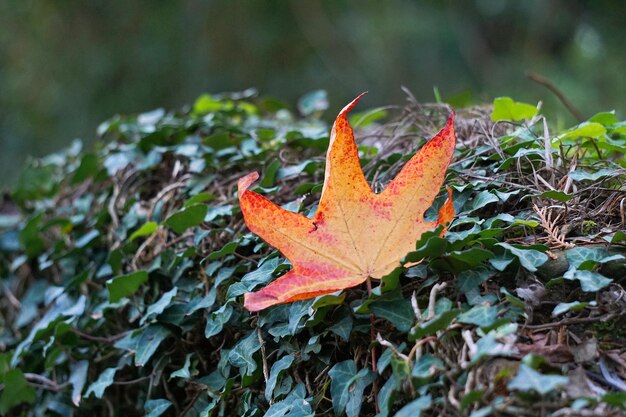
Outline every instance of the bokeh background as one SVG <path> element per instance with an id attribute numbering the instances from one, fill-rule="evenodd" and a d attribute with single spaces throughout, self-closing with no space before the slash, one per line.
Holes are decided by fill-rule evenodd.
<path id="1" fill-rule="evenodd" d="M 549 78 L 587 117 L 598 111 L 615 109 L 620 117 L 624 117 L 626 86 L 625 70 L 626 2 L 603 0 L 460 0 L 456 1 L 304 0 L 285 1 L 209 0 L 139 0 L 135 1 L 1 0 L 0 11 L 0 188 L 6 188 L 13 180 L 27 155 L 41 156 L 69 144 L 74 138 L 80 138 L 88 145 L 96 139 L 96 125 L 115 114 L 142 112 L 159 107 L 176 108 L 191 102 L 203 92 L 218 93 L 256 87 L 262 95 L 271 95 L 293 105 L 302 94 L 315 89 L 328 90 L 332 113 L 361 90 L 371 91 L 363 105 L 370 107 L 404 101 L 400 86 L 407 86 L 422 101 L 434 101 L 433 87 L 437 87 L 443 99 L 457 104 L 490 101 L 494 96 L 505 95 L 533 103 L 543 99 L 545 111 L 569 124 L 574 121 L 552 93 L 524 76 L 530 70 Z"/>

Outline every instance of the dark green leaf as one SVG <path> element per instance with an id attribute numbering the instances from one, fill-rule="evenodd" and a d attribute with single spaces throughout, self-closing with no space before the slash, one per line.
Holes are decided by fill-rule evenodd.
<path id="1" fill-rule="evenodd" d="M 408 339 L 412 342 L 436 333 L 447 328 L 460 312 L 458 309 L 453 309 L 438 314 L 433 318 L 427 321 L 419 323 L 419 324 L 411 329 Z"/>
<path id="2" fill-rule="evenodd" d="M 142 284 L 148 281 L 148 273 L 145 271 L 137 271 L 130 274 L 118 276 L 107 281 L 107 288 L 109 292 L 109 301 L 114 303 L 136 292 Z"/>
<path id="3" fill-rule="evenodd" d="M 596 182 L 600 179 L 606 177 L 612 177 L 617 173 L 613 170 L 605 169 L 601 169 L 593 173 L 581 170 L 574 170 L 569 173 L 569 177 L 575 181 L 591 181 Z"/>
<path id="4" fill-rule="evenodd" d="M 345 411 L 348 417 L 354 417 L 358 416 L 361 408 L 364 389 L 373 381 L 374 375 L 367 369 L 362 369 L 358 372 L 355 364 L 353 360 L 347 360 L 338 363 L 333 366 L 328 373 L 331 379 L 331 383 L 330 392 L 335 414 L 340 415 Z"/>
<path id="5" fill-rule="evenodd" d="M 234 253 L 238 246 L 238 242 L 230 242 L 226 244 L 222 247 L 222 248 L 209 254 L 206 259 L 209 260 L 214 260 L 219 259 L 227 255 Z"/>
<path id="6" fill-rule="evenodd" d="M 521 265 L 526 269 L 531 272 L 536 272 L 538 267 L 544 264 L 548 260 L 548 256 L 544 253 L 531 249 L 527 249 L 522 246 L 517 246 L 511 245 L 507 243 L 503 242 L 496 244 L 508 250 L 512 254 L 516 256 L 519 260 Z"/>
<path id="7" fill-rule="evenodd" d="M 179 288 L 175 287 L 169 291 L 165 293 L 153 304 L 149 306 L 145 314 L 141 319 L 140 324 L 143 325 L 147 320 L 151 318 L 159 315 L 169 306 L 173 299 L 177 294 L 178 289 Z"/>
<path id="8" fill-rule="evenodd" d="M 190 228 L 202 224 L 208 211 L 208 206 L 201 204 L 197 204 L 184 208 L 184 209 L 173 214 L 163 222 L 176 233 L 181 234 Z"/>
<path id="9" fill-rule="evenodd" d="M 135 365 L 138 366 L 145 366 L 156 351 L 159 346 L 170 334 L 169 329 L 157 324 L 152 324 L 142 330 L 137 338 L 136 342 Z"/>
<path id="10" fill-rule="evenodd" d="M 36 400 L 36 394 L 34 389 L 27 382 L 21 370 L 17 369 L 11 369 L 3 375 L 3 382 L 4 388 L 0 394 L 0 414 L 5 415 L 14 407 L 22 403 L 33 404 Z"/>
<path id="11" fill-rule="evenodd" d="M 229 304 L 224 304 L 216 311 L 211 313 L 208 318 L 205 329 L 205 337 L 208 338 L 214 336 L 218 334 L 222 331 L 224 324 L 228 322 L 233 312 L 233 307 Z"/>
<path id="12" fill-rule="evenodd" d="M 272 365 L 268 380 L 266 384 L 265 391 L 265 397 L 268 402 L 273 398 L 273 392 L 279 377 L 282 372 L 288 369 L 292 364 L 295 358 L 291 355 L 286 355 L 277 361 Z"/>
<path id="13" fill-rule="evenodd" d="M 71 184 L 77 184 L 96 174 L 99 168 L 99 164 L 98 157 L 93 154 L 85 154 L 81 160 L 81 162 L 79 166 L 74 173 L 71 179 Z"/>
<path id="14" fill-rule="evenodd" d="M 249 335 L 239 341 L 229 353 L 228 358 L 230 364 L 239 368 L 242 375 L 251 375 L 257 368 L 257 363 L 254 359 L 253 356 L 261 347 L 258 335 L 256 331 L 251 331 Z"/>
<path id="15" fill-rule="evenodd" d="M 392 323 L 400 332 L 408 332 L 415 321 L 415 316 L 409 300 L 401 299 L 394 301 L 380 301 L 372 303 L 369 308 L 374 315 L 385 319 Z"/>

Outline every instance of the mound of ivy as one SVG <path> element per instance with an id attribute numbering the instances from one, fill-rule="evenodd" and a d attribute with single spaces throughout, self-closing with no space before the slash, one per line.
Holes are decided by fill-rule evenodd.
<path id="1" fill-rule="evenodd" d="M 277 100 L 250 95 L 202 96 L 189 108 L 116 117 L 99 126 L 97 147 L 84 151 L 78 141 L 63 152 L 29 162 L 13 190 L 1 200 L 0 219 L 0 415 L 23 416 L 394 416 L 623 415 L 626 405 L 626 297 L 625 290 L 626 124 L 608 111 L 567 129 L 545 120 L 536 107 L 501 97 L 492 105 L 457 110 L 457 150 L 446 181 L 454 190 L 455 220 L 442 238 L 438 230 L 425 234 L 406 258 L 406 266 L 386 277 L 369 293 L 365 285 L 338 293 L 269 308 L 253 315 L 243 308 L 243 293 L 258 289 L 291 268 L 285 259 L 246 229 L 236 200 L 236 180 L 254 169 L 262 174 L 257 190 L 292 211 L 313 214 L 320 195 L 329 127 L 321 117 L 329 105 L 321 91 L 304 96 L 295 111 Z M 415 150 L 442 126 L 450 110 L 443 104 L 418 104 L 410 95 L 405 106 L 373 109 L 352 115 L 366 175 L 377 191 L 383 188 Z M 444 190 L 427 217 L 434 217 L 444 198 Z M 334 102 L 328 118 L 342 106 Z"/>

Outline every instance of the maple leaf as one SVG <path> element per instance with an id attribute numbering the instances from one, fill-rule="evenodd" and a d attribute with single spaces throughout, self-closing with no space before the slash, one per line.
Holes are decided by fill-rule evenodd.
<path id="1" fill-rule="evenodd" d="M 365 178 L 360 163 L 352 129 L 346 117 L 363 93 L 340 111 L 332 129 L 326 161 L 325 179 L 318 208 L 312 219 L 283 209 L 248 188 L 258 179 L 258 173 L 252 172 L 238 181 L 238 192 L 241 210 L 248 228 L 282 253 L 291 261 L 294 268 L 257 292 L 245 293 L 243 306 L 251 311 L 258 311 L 277 304 L 306 299 L 359 285 L 370 278 L 380 279 L 398 267 L 402 258 L 415 248 L 416 242 L 422 234 L 450 221 L 454 215 L 450 188 L 448 198 L 440 210 L 438 222 L 424 222 L 424 213 L 432 204 L 442 184 L 455 147 L 455 139 L 452 113 L 445 127 L 410 159 L 391 183 L 379 194 L 374 193 Z"/>

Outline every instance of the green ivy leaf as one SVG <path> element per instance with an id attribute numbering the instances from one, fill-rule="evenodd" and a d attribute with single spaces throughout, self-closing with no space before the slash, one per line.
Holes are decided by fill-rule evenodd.
<path id="1" fill-rule="evenodd" d="M 570 268 L 590 270 L 597 264 L 603 264 L 611 261 L 624 259 L 624 255 L 614 254 L 610 254 L 606 248 L 602 247 L 601 248 L 595 247 L 590 248 L 582 246 L 566 250 L 566 255 Z"/>
<path id="2" fill-rule="evenodd" d="M 177 294 L 179 288 L 175 287 L 169 291 L 165 293 L 153 304 L 149 306 L 146 312 L 140 321 L 140 325 L 142 325 L 148 320 L 159 315 L 169 306 L 173 299 Z"/>
<path id="3" fill-rule="evenodd" d="M 239 341 L 228 354 L 228 361 L 234 366 L 238 367 L 242 375 L 247 376 L 252 375 L 257 368 L 257 363 L 254 359 L 253 356 L 261 347 L 259 339 L 256 331 L 251 331 L 249 335 Z"/>
<path id="4" fill-rule="evenodd" d="M 211 200 L 215 198 L 215 195 L 209 192 L 201 192 L 199 193 L 194 195 L 184 202 L 183 207 L 186 208 L 197 204 L 204 203 Z"/>
<path id="5" fill-rule="evenodd" d="M 89 153 L 82 156 L 81 162 L 79 166 L 76 170 L 71 178 L 70 183 L 74 185 L 78 184 L 84 181 L 88 178 L 92 177 L 98 172 L 99 168 L 99 162 L 98 157 L 94 154 Z"/>
<path id="6" fill-rule="evenodd" d="M 86 399 L 93 393 L 96 399 L 101 399 L 106 389 L 113 383 L 117 368 L 107 368 L 99 375 L 98 379 L 91 384 L 88 388 L 85 394 Z"/>
<path id="7" fill-rule="evenodd" d="M 146 413 L 145 417 L 158 417 L 162 415 L 172 404 L 169 400 L 163 399 L 152 399 L 145 402 L 144 409 Z"/>
<path id="8" fill-rule="evenodd" d="M 565 193 L 561 191 L 554 190 L 550 190 L 542 193 L 541 194 L 533 195 L 533 197 L 537 197 L 549 199 L 558 201 L 563 203 L 569 201 L 572 197 L 573 199 L 574 195 Z"/>
<path id="9" fill-rule="evenodd" d="M 190 228 L 202 224 L 208 211 L 208 206 L 201 204 L 197 204 L 184 208 L 184 209 L 173 214 L 166 219 L 164 223 L 176 233 L 181 234 Z"/>
<path id="10" fill-rule="evenodd" d="M 206 258 L 206 260 L 214 260 L 219 259 L 227 255 L 234 253 L 238 246 L 238 242 L 229 242 L 226 244 L 220 249 L 209 254 Z"/>
<path id="11" fill-rule="evenodd" d="M 205 337 L 209 338 L 218 334 L 222 331 L 224 324 L 228 322 L 233 312 L 233 307 L 229 304 L 224 304 L 217 310 L 209 315 L 205 328 Z"/>
<path id="12" fill-rule="evenodd" d="M 462 323 L 471 324 L 481 327 L 486 327 L 490 326 L 494 323 L 497 318 L 498 310 L 495 306 L 475 306 L 467 311 L 461 314 L 457 317 L 457 321 Z"/>
<path id="13" fill-rule="evenodd" d="M 331 379 L 331 384 L 330 391 L 334 410 L 336 415 L 340 415 L 345 411 L 348 417 L 358 417 L 362 404 L 363 392 L 368 385 L 370 385 L 374 378 L 373 373 L 368 369 L 362 369 L 358 372 L 355 364 L 353 360 L 348 360 L 338 363 L 333 366 L 328 373 Z"/>
<path id="14" fill-rule="evenodd" d="M 427 321 L 419 323 L 410 330 L 408 340 L 412 342 L 430 335 L 435 334 L 439 331 L 447 328 L 460 312 L 458 309 L 450 309 L 452 310 L 445 311 L 435 315 L 435 317 Z"/>
<path id="15" fill-rule="evenodd" d="M 315 413 L 312 411 L 311 406 L 305 398 L 306 394 L 306 390 L 304 384 L 300 383 L 293 389 L 285 399 L 272 405 L 262 417 L 314 417 Z"/>
<path id="16" fill-rule="evenodd" d="M 516 102 L 509 97 L 499 97 L 493 100 L 493 110 L 491 114 L 491 121 L 511 120 L 516 121 L 533 118 L 538 112 L 537 107 L 521 102 Z"/>
<path id="17" fill-rule="evenodd" d="M 507 389 L 525 392 L 534 391 L 542 395 L 544 395 L 558 388 L 568 384 L 569 380 L 567 377 L 559 375 L 545 375 L 536 371 L 527 365 L 523 363 L 520 366 L 516 375 L 507 385 Z"/>
<path id="18" fill-rule="evenodd" d="M 414 400 L 407 404 L 398 411 L 393 417 L 420 417 L 423 411 L 431 407 L 432 403 L 432 399 L 430 395 L 424 395 L 415 400 Z"/>
<path id="19" fill-rule="evenodd" d="M 608 286 L 613 280 L 602 275 L 598 273 L 586 270 L 582 270 L 573 272 L 573 278 L 565 278 L 570 279 L 574 279 L 579 281 L 581 285 L 581 289 L 586 292 L 595 292 L 599 290 Z"/>
<path id="20" fill-rule="evenodd" d="M 559 140 L 563 140 L 571 138 L 588 137 L 593 138 L 597 138 L 602 135 L 606 134 L 606 128 L 602 124 L 595 122 L 583 122 L 577 126 L 570 129 L 558 135 L 555 139 Z"/>
<path id="21" fill-rule="evenodd" d="M 134 232 L 133 232 L 129 238 L 129 241 L 132 241 L 140 237 L 148 236 L 151 235 L 156 232 L 158 228 L 158 224 L 155 222 L 150 221 L 145 223 L 141 226 L 141 227 Z"/>
<path id="22" fill-rule="evenodd" d="M 569 177 L 573 180 L 578 182 L 585 181 L 589 181 L 596 182 L 602 178 L 615 176 L 617 171 L 606 169 L 600 169 L 593 173 L 582 170 L 574 170 L 569 173 Z"/>
<path id="23" fill-rule="evenodd" d="M 170 331 L 163 326 L 156 324 L 152 324 L 142 330 L 140 334 L 136 339 L 135 366 L 145 366 L 163 341 L 170 335 Z"/>
<path id="24" fill-rule="evenodd" d="M 487 205 L 492 203 L 499 202 L 499 198 L 495 195 L 489 191 L 480 191 L 474 198 L 471 203 L 471 206 L 468 212 L 472 212 L 483 208 Z"/>
<path id="25" fill-rule="evenodd" d="M 596 305 L 596 301 L 586 302 L 575 301 L 567 303 L 560 303 L 556 305 L 552 312 L 552 316 L 555 317 L 566 312 L 582 310 L 589 305 Z"/>
<path id="26" fill-rule="evenodd" d="M 536 272 L 538 267 L 544 264 L 548 260 L 548 256 L 544 253 L 531 249 L 527 249 L 522 246 L 516 245 L 518 246 L 511 245 L 507 243 L 501 242 L 496 244 L 508 250 L 512 254 L 516 256 L 519 260 L 521 265 L 526 269 L 531 272 Z"/>
<path id="27" fill-rule="evenodd" d="M 175 378 L 179 378 L 188 379 L 191 377 L 190 367 L 191 363 L 191 358 L 192 354 L 187 354 L 185 358 L 185 361 L 183 367 L 175 371 L 170 375 L 169 379 Z"/>
<path id="28" fill-rule="evenodd" d="M 109 301 L 113 303 L 117 302 L 123 298 L 135 293 L 141 285 L 148 281 L 148 273 L 145 271 L 137 271 L 132 273 L 115 277 L 108 281 L 106 285 L 109 292 Z"/>
<path id="29" fill-rule="evenodd" d="M 33 387 L 30 386 L 26 380 L 21 370 L 17 369 L 11 369 L 3 375 L 3 380 L 4 388 L 0 394 L 0 414 L 5 415 L 14 407 L 23 403 L 34 404 L 36 400 L 36 393 Z"/>
<path id="30" fill-rule="evenodd" d="M 83 360 L 77 362 L 73 364 L 69 382 L 72 386 L 72 391 L 71 395 L 72 403 L 79 408 L 82 397 L 82 391 L 86 382 L 87 375 L 89 364 L 88 360 Z"/>
<path id="31" fill-rule="evenodd" d="M 415 321 L 415 316 L 409 300 L 403 299 L 399 299 L 394 301 L 376 301 L 369 306 L 370 311 L 377 317 L 380 317 L 385 319 L 392 323 L 400 332 L 408 332 Z"/>
<path id="32" fill-rule="evenodd" d="M 266 384 L 265 391 L 265 397 L 268 402 L 273 398 L 273 392 L 279 377 L 282 372 L 290 368 L 295 358 L 291 355 L 285 355 L 280 359 L 273 364 Z"/>

